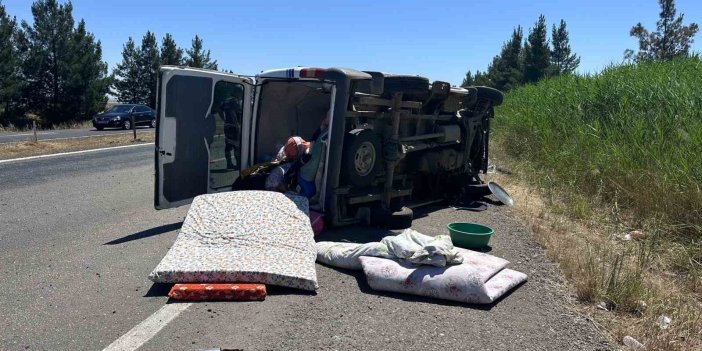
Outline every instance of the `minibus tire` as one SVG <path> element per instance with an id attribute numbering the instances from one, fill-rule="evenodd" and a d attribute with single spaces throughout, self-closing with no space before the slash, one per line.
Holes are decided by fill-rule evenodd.
<path id="1" fill-rule="evenodd" d="M 392 98 L 392 95 L 396 93 L 403 93 L 403 101 L 417 101 L 424 102 L 429 96 L 429 80 L 426 78 L 418 76 L 396 75 L 386 75 L 384 79 L 384 88 L 383 97 L 388 98 Z"/>
<path id="2" fill-rule="evenodd" d="M 492 106 L 498 106 L 502 104 L 504 98 L 502 92 L 496 89 L 488 87 L 483 86 L 475 87 L 477 90 L 477 95 L 479 99 L 484 99 L 492 101 Z"/>
<path id="3" fill-rule="evenodd" d="M 341 172 L 342 183 L 356 187 L 365 187 L 370 185 L 375 179 L 379 171 L 382 164 L 383 157 L 380 139 L 371 129 L 353 129 L 345 135 Z M 368 157 L 374 157 L 372 164 L 367 164 L 362 161 Z"/>

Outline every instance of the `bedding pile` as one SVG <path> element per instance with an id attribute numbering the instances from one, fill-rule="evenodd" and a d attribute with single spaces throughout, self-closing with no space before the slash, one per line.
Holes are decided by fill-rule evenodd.
<path id="1" fill-rule="evenodd" d="M 469 303 L 484 304 L 492 303 L 514 287 L 527 280 L 526 274 L 505 268 L 509 263 L 507 260 L 479 252 L 454 247 L 447 236 L 430 237 L 407 228 L 401 235 L 387 237 L 378 242 L 364 244 L 325 242 L 317 243 L 317 261 L 333 266 L 350 269 L 362 269 L 371 288 L 375 290 L 404 293 Z"/>
<path id="2" fill-rule="evenodd" d="M 362 269 L 362 265 L 359 259 L 362 256 L 369 256 L 398 259 L 417 265 L 429 265 L 442 267 L 448 265 L 461 263 L 463 259 L 458 250 L 453 245 L 448 235 L 439 235 L 435 237 L 427 236 L 411 229 L 406 229 L 400 235 L 384 237 L 381 241 L 362 244 L 331 242 L 317 242 L 317 258 L 320 262 L 342 268 L 353 269 Z"/>
<path id="3" fill-rule="evenodd" d="M 173 246 L 148 277 L 156 283 L 259 283 L 315 291 L 318 287 L 315 265 L 316 251 L 309 216 L 308 200 L 304 197 L 267 191 L 236 191 L 223 193 L 202 195 L 195 198 L 189 210 L 180 232 Z"/>

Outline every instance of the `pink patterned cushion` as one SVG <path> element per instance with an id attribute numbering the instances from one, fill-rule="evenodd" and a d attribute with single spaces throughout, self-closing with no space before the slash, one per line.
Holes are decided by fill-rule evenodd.
<path id="1" fill-rule="evenodd" d="M 359 257 L 369 285 L 374 290 L 404 293 L 469 303 L 486 304 L 492 302 L 517 285 L 527 280 L 527 276 L 523 273 L 504 268 L 509 262 L 500 258 L 482 253 L 461 249 L 461 253 L 464 257 L 464 263 L 445 267 L 425 266 L 414 266 L 391 259 L 365 256 Z"/>

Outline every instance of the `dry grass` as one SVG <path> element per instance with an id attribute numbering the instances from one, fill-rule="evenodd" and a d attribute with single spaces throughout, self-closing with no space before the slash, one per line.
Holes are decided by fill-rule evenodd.
<path id="1" fill-rule="evenodd" d="M 589 203 L 587 198 L 545 187 L 534 187 L 534 180 L 521 176 L 529 173 L 513 169 L 518 176 L 508 176 L 501 174 L 490 174 L 487 179 L 498 181 L 508 189 L 515 200 L 515 211 L 530 228 L 537 239 L 545 248 L 550 258 L 559 264 L 570 283 L 574 297 L 580 302 L 579 308 L 599 323 L 615 342 L 621 343 L 624 336 L 629 335 L 640 341 L 650 350 L 685 350 L 702 349 L 702 306 L 699 285 L 699 276 L 692 278 L 687 274 L 681 276 L 670 263 L 690 256 L 681 255 L 680 246 L 674 243 L 664 241 L 665 235 L 660 223 L 651 222 L 641 229 L 642 235 L 634 235 L 640 239 L 622 240 L 621 236 L 632 231 L 625 223 L 628 217 L 616 209 L 616 204 L 610 207 Z M 667 329 L 659 328 L 657 321 L 661 315 L 669 316 L 673 321 Z M 608 311 L 602 310 L 595 306 L 605 301 Z"/>
<path id="2" fill-rule="evenodd" d="M 40 130 L 52 130 L 75 129 L 83 129 L 92 127 L 92 123 L 91 119 L 86 121 L 81 121 L 67 122 L 56 125 L 46 129 L 37 129 Z M 0 132 L 27 132 L 32 130 L 31 124 L 21 128 L 14 125 L 11 123 L 5 126 L 0 124 Z"/>
<path id="3" fill-rule="evenodd" d="M 136 141 L 130 131 L 123 134 L 114 134 L 84 138 L 53 140 L 41 140 L 34 142 L 29 141 L 3 144 L 0 144 L 0 159 L 7 159 L 57 153 L 92 149 L 115 146 L 128 145 L 138 143 L 154 142 L 154 134 L 150 133 L 138 133 Z"/>

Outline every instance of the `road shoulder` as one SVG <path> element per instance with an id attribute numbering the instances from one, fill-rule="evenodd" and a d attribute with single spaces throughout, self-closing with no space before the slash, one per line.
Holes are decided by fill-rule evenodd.
<path id="1" fill-rule="evenodd" d="M 55 154 L 111 147 L 149 143 L 154 142 L 154 133 L 139 132 L 135 139 L 132 133 L 111 134 L 107 135 L 63 139 L 41 140 L 34 142 L 29 141 L 15 142 L 0 144 L 0 160 L 4 160 L 43 155 Z"/>

